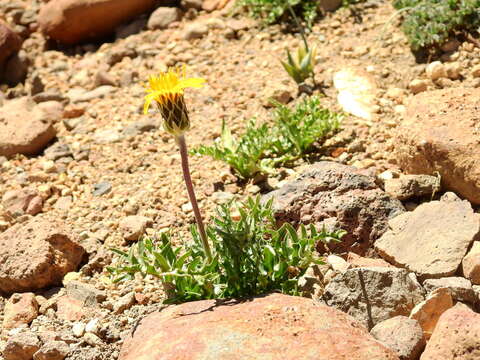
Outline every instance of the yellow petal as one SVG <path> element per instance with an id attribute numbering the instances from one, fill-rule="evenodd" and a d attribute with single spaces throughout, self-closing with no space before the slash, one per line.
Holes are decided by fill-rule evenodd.
<path id="1" fill-rule="evenodd" d="M 156 91 L 151 93 L 145 96 L 144 110 L 144 114 L 147 114 L 151 103 L 155 98 L 157 95 Z"/>

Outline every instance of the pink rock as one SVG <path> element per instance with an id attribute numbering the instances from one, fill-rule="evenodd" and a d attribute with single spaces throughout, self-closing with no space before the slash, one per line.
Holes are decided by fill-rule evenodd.
<path id="1" fill-rule="evenodd" d="M 0 156 L 10 157 L 16 154 L 36 154 L 42 150 L 56 135 L 56 131 L 53 125 L 58 119 L 52 117 L 52 115 L 39 108 L 30 98 L 24 97 L 22 98 L 14 99 L 7 102 L 0 108 Z"/>
<path id="2" fill-rule="evenodd" d="M 11 190 L 6 192 L 2 198 L 2 204 L 8 215 L 14 217 L 22 215 L 26 213 L 33 215 L 41 211 L 41 207 L 43 204 L 43 200 L 38 196 L 37 192 L 31 189 L 21 189 L 19 190 Z M 38 207 L 37 203 L 40 201 L 40 211 L 33 213 Z M 30 211 L 27 210 L 30 208 Z"/>
<path id="3" fill-rule="evenodd" d="M 14 293 L 10 298 L 5 305 L 3 325 L 3 329 L 10 329 L 22 326 L 23 325 L 27 325 L 38 316 L 38 304 L 35 298 L 35 294 L 31 293 Z"/>
<path id="4" fill-rule="evenodd" d="M 60 284 L 65 274 L 76 270 L 81 261 L 84 254 L 84 249 L 72 239 L 72 235 L 60 221 L 50 221 L 40 217 L 36 217 L 21 224 L 17 224 L 0 234 L 0 291 L 6 293 L 29 291 Z"/>
<path id="5" fill-rule="evenodd" d="M 87 316 L 87 310 L 83 307 L 83 303 L 79 300 L 72 298 L 68 296 L 61 296 L 57 301 L 57 310 L 56 314 L 58 318 L 68 321 L 78 321 Z"/>
<path id="6" fill-rule="evenodd" d="M 210 300 L 186 303 L 168 308 L 160 312 L 153 313 L 144 318 L 136 330 L 133 337 L 129 336 L 121 349 L 120 360 L 187 359 L 191 360 L 206 359 L 228 359 L 232 360 L 249 359 L 287 359 L 372 360 L 389 360 L 398 359 L 397 355 L 373 339 L 363 327 L 347 314 L 305 298 L 276 294 L 271 294 L 243 301 L 222 301 Z"/>
<path id="7" fill-rule="evenodd" d="M 427 344 L 426 348 L 420 359 L 423 360 L 476 360 L 480 359 L 480 314 L 475 313 L 466 306 L 458 302 L 457 305 L 443 313 L 439 320 L 430 340 Z"/>
<path id="8" fill-rule="evenodd" d="M 56 0 L 43 5 L 38 16 L 38 21 L 40 29 L 44 34 L 55 40 L 68 44 L 74 44 L 89 39 L 105 35 L 114 31 L 115 27 L 136 16 L 153 8 L 158 3 L 154 0 Z"/>
<path id="9" fill-rule="evenodd" d="M 376 258 L 370 258 L 362 257 L 354 253 L 350 252 L 349 251 L 347 258 L 347 262 L 351 264 L 353 268 L 358 267 L 394 267 L 394 266 L 382 259 Z"/>

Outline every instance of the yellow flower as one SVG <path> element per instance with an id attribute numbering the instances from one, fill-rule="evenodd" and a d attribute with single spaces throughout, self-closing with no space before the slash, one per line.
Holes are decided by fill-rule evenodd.
<path id="1" fill-rule="evenodd" d="M 181 135 L 190 128 L 190 124 L 188 114 L 183 95 L 184 89 L 189 87 L 196 88 L 202 87 L 205 80 L 202 78 L 186 78 L 185 66 L 176 68 L 169 68 L 167 72 L 163 72 L 156 76 L 149 77 L 149 85 L 146 89 L 147 95 L 145 96 L 144 113 L 147 113 L 152 101 L 156 102 L 164 120 L 164 126 L 165 130 L 175 136 Z"/>

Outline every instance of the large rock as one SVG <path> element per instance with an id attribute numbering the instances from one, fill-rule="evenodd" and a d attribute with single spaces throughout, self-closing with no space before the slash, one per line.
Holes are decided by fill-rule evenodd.
<path id="1" fill-rule="evenodd" d="M 221 359 L 239 360 L 244 359 L 312 359 L 338 360 L 342 359 L 357 360 L 380 360 L 399 359 L 394 353 L 373 339 L 362 326 L 349 316 L 339 311 L 314 302 L 309 299 L 278 294 L 272 294 L 244 301 L 226 301 L 210 300 L 186 303 L 151 314 L 142 320 L 132 336 L 127 338 L 121 350 L 119 360 L 188 359 L 192 360 Z"/>
<path id="2" fill-rule="evenodd" d="M 394 264 L 405 268 L 416 273 L 421 279 L 446 277 L 451 276 L 456 272 L 469 246 L 480 231 L 480 217 L 474 213 L 470 203 L 465 200 L 460 200 L 454 193 L 447 193 L 438 201 L 434 201 L 422 204 L 412 212 L 402 214 L 389 222 L 391 229 L 375 242 L 375 248 L 380 255 L 388 261 Z"/>
<path id="3" fill-rule="evenodd" d="M 402 123 L 395 138 L 395 157 L 403 169 L 410 173 L 435 175 L 437 172 L 441 177 L 442 185 L 446 188 L 454 191 L 476 204 L 480 204 L 480 143 L 478 139 L 480 135 L 478 112 L 480 105 L 480 89 L 449 88 L 440 90 L 425 92 L 414 97 L 408 107 Z"/>
<path id="4" fill-rule="evenodd" d="M 5 329 L 12 329 L 23 325 L 27 325 L 31 323 L 38 315 L 38 304 L 34 293 L 14 293 L 7 302 L 5 306 L 4 312 L 3 327 Z"/>
<path id="5" fill-rule="evenodd" d="M 39 107 L 29 98 L 25 97 L 6 102 L 0 109 L 0 156 L 5 156 L 9 157 L 18 154 L 25 154 L 29 155 L 37 153 L 44 149 L 47 145 L 56 135 L 56 131 L 53 125 L 56 120 L 53 116 Z"/>
<path id="6" fill-rule="evenodd" d="M 472 247 L 465 257 L 463 258 L 462 263 L 462 268 L 464 276 L 470 279 L 472 283 L 476 285 L 480 285 L 480 241 L 475 241 L 472 246 Z"/>
<path id="7" fill-rule="evenodd" d="M 108 34 L 114 32 L 115 27 L 154 7 L 157 1 L 153 0 L 55 0 L 43 5 L 38 16 L 38 21 L 41 31 L 46 35 L 55 40 L 68 44 L 73 44 Z"/>
<path id="8" fill-rule="evenodd" d="M 466 306 L 460 303 L 443 313 L 439 320 L 430 340 L 427 345 L 425 350 L 420 359 L 425 360 L 476 360 L 480 359 L 480 315 L 472 311 Z"/>
<path id="9" fill-rule="evenodd" d="M 415 305 L 424 300 L 424 290 L 416 280 L 414 275 L 408 273 L 405 269 L 372 267 L 373 268 L 358 268 L 350 269 L 334 277 L 325 288 L 324 299 L 326 304 L 346 312 L 360 322 L 366 327 L 370 329 L 378 323 L 382 321 L 398 315 L 408 316 Z"/>
<path id="10" fill-rule="evenodd" d="M 7 59 L 12 55 L 16 53 L 20 50 L 22 43 L 21 39 L 7 24 L 0 20 L 0 70 Z"/>
<path id="11" fill-rule="evenodd" d="M 449 277 L 445 278 L 433 279 L 428 279 L 423 282 L 423 286 L 427 292 L 432 292 L 437 289 L 442 288 L 446 288 L 450 290 L 452 298 L 456 301 L 466 302 L 473 304 L 476 302 L 476 299 L 472 284 L 469 280 L 462 277 Z"/>
<path id="12" fill-rule="evenodd" d="M 376 185 L 374 177 L 364 175 L 360 169 L 332 162 L 322 161 L 313 165 L 297 179 L 266 195 L 265 200 L 273 196 L 276 217 L 280 222 L 303 223 L 311 223 L 344 229 L 348 232 L 343 238 L 341 243 L 332 244 L 332 249 L 340 251 L 351 251 L 363 255 L 368 251 L 374 241 L 382 235 L 388 228 L 388 220 L 405 211 L 400 201 L 391 198 Z"/>
<path id="13" fill-rule="evenodd" d="M 373 337 L 393 350 L 399 355 L 400 360 L 418 360 L 425 346 L 426 341 L 421 327 L 417 321 L 404 316 L 397 316 L 379 323 L 370 332 Z"/>
<path id="14" fill-rule="evenodd" d="M 0 236 L 0 292 L 7 293 L 31 291 L 53 285 L 59 285 L 66 273 L 76 270 L 81 261 L 85 250 L 73 240 L 71 235 L 61 223 L 49 221 L 41 218 L 33 218 L 25 223 L 15 225 L 4 232 Z"/>

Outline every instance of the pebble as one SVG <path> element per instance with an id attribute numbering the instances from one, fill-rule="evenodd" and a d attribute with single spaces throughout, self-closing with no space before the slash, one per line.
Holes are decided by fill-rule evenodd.
<path id="1" fill-rule="evenodd" d="M 84 323 L 80 322 L 77 322 L 73 324 L 72 328 L 72 332 L 75 337 L 79 338 L 83 336 L 85 332 L 86 328 L 86 326 Z"/>
<path id="2" fill-rule="evenodd" d="M 100 196 L 106 194 L 110 192 L 112 188 L 112 185 L 108 182 L 102 182 L 94 185 L 94 188 L 92 194 L 95 196 Z"/>

